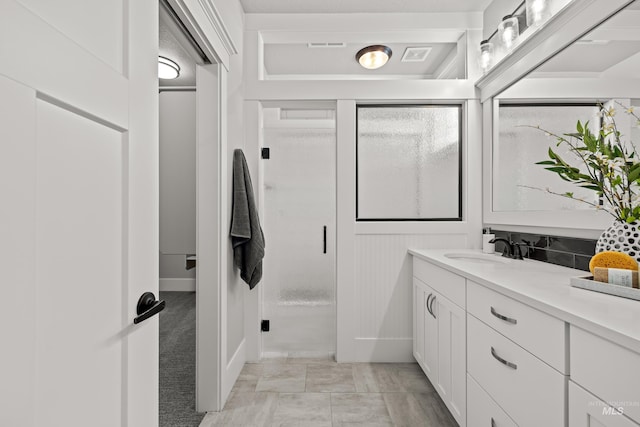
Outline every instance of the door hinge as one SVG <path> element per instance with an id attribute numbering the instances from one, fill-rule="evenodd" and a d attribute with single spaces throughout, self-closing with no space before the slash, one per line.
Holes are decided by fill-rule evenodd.
<path id="1" fill-rule="evenodd" d="M 261 323 L 261 331 L 264 332 L 268 332 L 270 329 L 270 321 L 268 320 L 262 320 Z"/>
<path id="2" fill-rule="evenodd" d="M 269 159 L 270 157 L 270 148 L 266 147 L 265 147 L 261 149 L 261 158 L 264 159 Z"/>

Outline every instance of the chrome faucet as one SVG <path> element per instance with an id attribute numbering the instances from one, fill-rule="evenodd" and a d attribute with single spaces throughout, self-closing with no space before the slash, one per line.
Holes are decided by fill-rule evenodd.
<path id="1" fill-rule="evenodd" d="M 515 242 L 502 238 L 495 238 L 491 240 L 490 239 L 489 243 L 504 242 L 505 244 L 505 248 L 502 255 L 504 257 L 521 260 L 523 259 L 522 252 L 519 244 Z"/>

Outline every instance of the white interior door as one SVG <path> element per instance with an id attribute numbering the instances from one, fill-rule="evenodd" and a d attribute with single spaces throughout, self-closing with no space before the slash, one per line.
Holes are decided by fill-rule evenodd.
<path id="1" fill-rule="evenodd" d="M 134 326 L 137 300 L 144 291 L 158 292 L 158 226 L 157 79 L 156 75 L 158 10 L 157 0 L 0 0 L 0 197 L 0 256 L 5 296 L 0 321 L 4 349 L 0 365 L 0 426 L 157 426 L 158 340 L 157 316 Z"/>

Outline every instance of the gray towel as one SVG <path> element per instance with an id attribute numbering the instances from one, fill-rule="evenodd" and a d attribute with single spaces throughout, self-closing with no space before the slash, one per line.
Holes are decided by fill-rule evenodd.
<path id="1" fill-rule="evenodd" d="M 262 278 L 262 262 L 265 252 L 265 244 L 264 235 L 260 225 L 247 163 L 244 155 L 241 149 L 235 149 L 233 160 L 233 193 L 231 227 L 230 233 L 234 254 L 234 265 L 240 269 L 242 279 L 253 289 Z"/>

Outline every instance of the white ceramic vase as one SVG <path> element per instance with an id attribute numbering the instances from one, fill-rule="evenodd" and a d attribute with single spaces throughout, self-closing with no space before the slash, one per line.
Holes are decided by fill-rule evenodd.
<path id="1" fill-rule="evenodd" d="M 598 240 L 596 246 L 596 253 L 607 251 L 613 251 L 626 253 L 635 259 L 640 263 L 640 225 L 638 222 L 628 223 L 621 221 L 616 221 L 604 231 Z"/>

